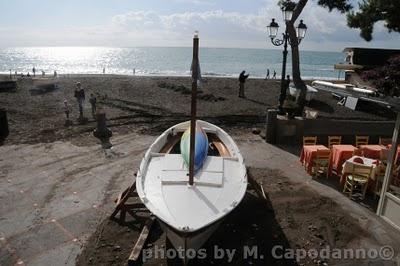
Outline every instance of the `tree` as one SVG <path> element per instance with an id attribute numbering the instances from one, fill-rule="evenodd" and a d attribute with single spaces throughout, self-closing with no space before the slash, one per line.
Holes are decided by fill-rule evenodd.
<path id="1" fill-rule="evenodd" d="M 395 31 L 396 32 L 400 32 L 400 17 L 398 13 L 400 6 L 400 0 L 363 0 L 359 5 L 359 11 L 355 12 L 350 12 L 347 17 L 348 26 L 352 28 L 359 28 L 361 37 L 367 41 L 372 40 L 372 36 L 374 24 L 379 21 L 384 21 L 385 25 L 389 32 Z"/>
<path id="2" fill-rule="evenodd" d="M 359 11 L 355 12 L 350 12 L 350 10 L 354 7 L 350 4 L 351 0 L 318 0 L 317 4 L 331 11 L 335 9 L 343 13 L 349 12 L 347 18 L 348 26 L 354 28 L 359 28 L 361 33 L 360 34 L 366 41 L 370 41 L 372 38 L 373 27 L 376 22 L 381 21 L 385 21 L 385 25 L 389 31 L 393 31 L 400 32 L 400 17 L 397 13 L 400 7 L 400 0 L 363 0 L 359 5 Z M 290 0 L 280 0 L 278 3 L 282 9 L 289 8 L 293 9 L 292 19 L 286 22 L 287 30 L 289 34 L 292 57 L 292 76 L 295 87 L 301 90 L 301 92 L 297 103 L 299 107 L 297 113 L 302 114 L 304 108 L 307 89 L 305 84 L 302 80 L 300 74 L 300 65 L 298 43 L 294 24 L 307 4 L 309 0 L 300 0 L 296 3 Z"/>

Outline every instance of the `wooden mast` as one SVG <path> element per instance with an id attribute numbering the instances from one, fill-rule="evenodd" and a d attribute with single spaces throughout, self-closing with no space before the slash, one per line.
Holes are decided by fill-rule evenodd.
<path id="1" fill-rule="evenodd" d="M 196 31 L 193 40 L 193 47 L 192 72 L 192 81 L 191 104 L 191 112 L 190 135 L 190 149 L 189 172 L 189 185 L 191 186 L 193 185 L 194 173 L 195 145 L 196 127 L 196 110 L 197 90 L 198 70 L 198 66 L 199 62 L 198 58 L 199 40 L 197 32 Z"/>

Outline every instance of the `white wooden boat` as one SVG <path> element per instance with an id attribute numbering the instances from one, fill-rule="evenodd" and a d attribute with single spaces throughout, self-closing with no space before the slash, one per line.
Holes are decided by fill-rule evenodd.
<path id="1" fill-rule="evenodd" d="M 216 229 L 223 218 L 235 208 L 241 201 L 245 194 L 247 186 L 247 175 L 243 158 L 237 146 L 229 135 L 222 129 L 208 122 L 197 120 L 196 125 L 201 127 L 206 132 L 211 147 L 201 168 L 195 172 L 193 186 L 189 185 L 188 170 L 180 153 L 180 142 L 182 134 L 190 125 L 190 121 L 184 122 L 171 127 L 158 137 L 148 150 L 140 165 L 136 180 L 136 186 L 139 197 L 145 205 L 158 219 L 168 238 L 175 248 L 192 249 L 196 250 L 200 248 Z"/>
<path id="2" fill-rule="evenodd" d="M 322 90 L 335 92 L 339 94 L 344 93 L 357 93 L 361 95 L 368 96 L 372 96 L 376 94 L 377 93 L 373 90 L 365 88 L 358 88 L 351 84 L 337 84 L 330 82 L 317 80 L 312 82 L 312 86 L 318 89 Z"/>

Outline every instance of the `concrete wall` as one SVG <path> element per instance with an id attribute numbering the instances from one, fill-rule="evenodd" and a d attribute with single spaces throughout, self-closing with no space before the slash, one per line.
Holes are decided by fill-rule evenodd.
<path id="1" fill-rule="evenodd" d="M 394 129 L 394 121 L 366 121 L 344 120 L 312 119 L 295 118 L 290 120 L 283 116 L 278 115 L 276 120 L 272 119 L 268 121 L 274 121 L 274 125 L 269 124 L 266 128 L 270 135 L 274 134 L 274 137 L 270 137 L 267 142 L 279 144 L 302 144 L 302 140 L 303 136 L 317 136 L 319 144 L 328 144 L 328 136 L 337 135 L 342 137 L 342 143 L 349 144 L 355 144 L 355 135 L 365 135 L 370 136 L 370 143 L 378 143 L 380 137 L 391 137 Z"/>

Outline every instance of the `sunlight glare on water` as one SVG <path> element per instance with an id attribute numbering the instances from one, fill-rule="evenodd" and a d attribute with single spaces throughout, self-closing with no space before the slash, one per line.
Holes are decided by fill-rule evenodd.
<path id="1" fill-rule="evenodd" d="M 135 68 L 135 75 L 180 76 L 189 76 L 192 57 L 192 47 L 149 47 L 127 48 L 97 47 L 33 47 L 31 48 L 8 48 L 0 49 L 0 73 L 9 73 L 9 70 L 25 73 L 32 72 L 32 68 L 36 67 L 38 74 L 42 70 L 51 75 L 55 70 L 59 74 L 101 74 L 104 67 L 107 74 L 132 74 Z M 211 48 L 200 48 L 199 56 L 203 76 L 212 76 L 235 77 L 243 70 L 249 73 L 251 77 L 265 77 L 266 70 L 270 68 L 270 75 L 275 70 L 279 78 L 282 65 L 282 52 L 279 50 L 257 49 Z M 323 52 L 301 51 L 301 73 L 303 77 L 319 77 L 336 78 L 339 73 L 333 70 L 333 65 L 343 60 L 343 54 L 334 52 Z M 291 71 L 291 61 L 289 53 L 287 70 L 289 75 Z"/>
<path id="2" fill-rule="evenodd" d="M 100 73 L 104 67 L 110 66 L 116 55 L 121 54 L 121 48 L 84 47 L 37 47 L 33 48 L 17 48 L 10 52 L 15 56 L 15 62 L 20 64 L 12 69 L 19 71 L 28 71 L 35 67 L 39 70 L 42 70 L 46 72 L 51 72 L 55 70 L 61 73 Z"/>

